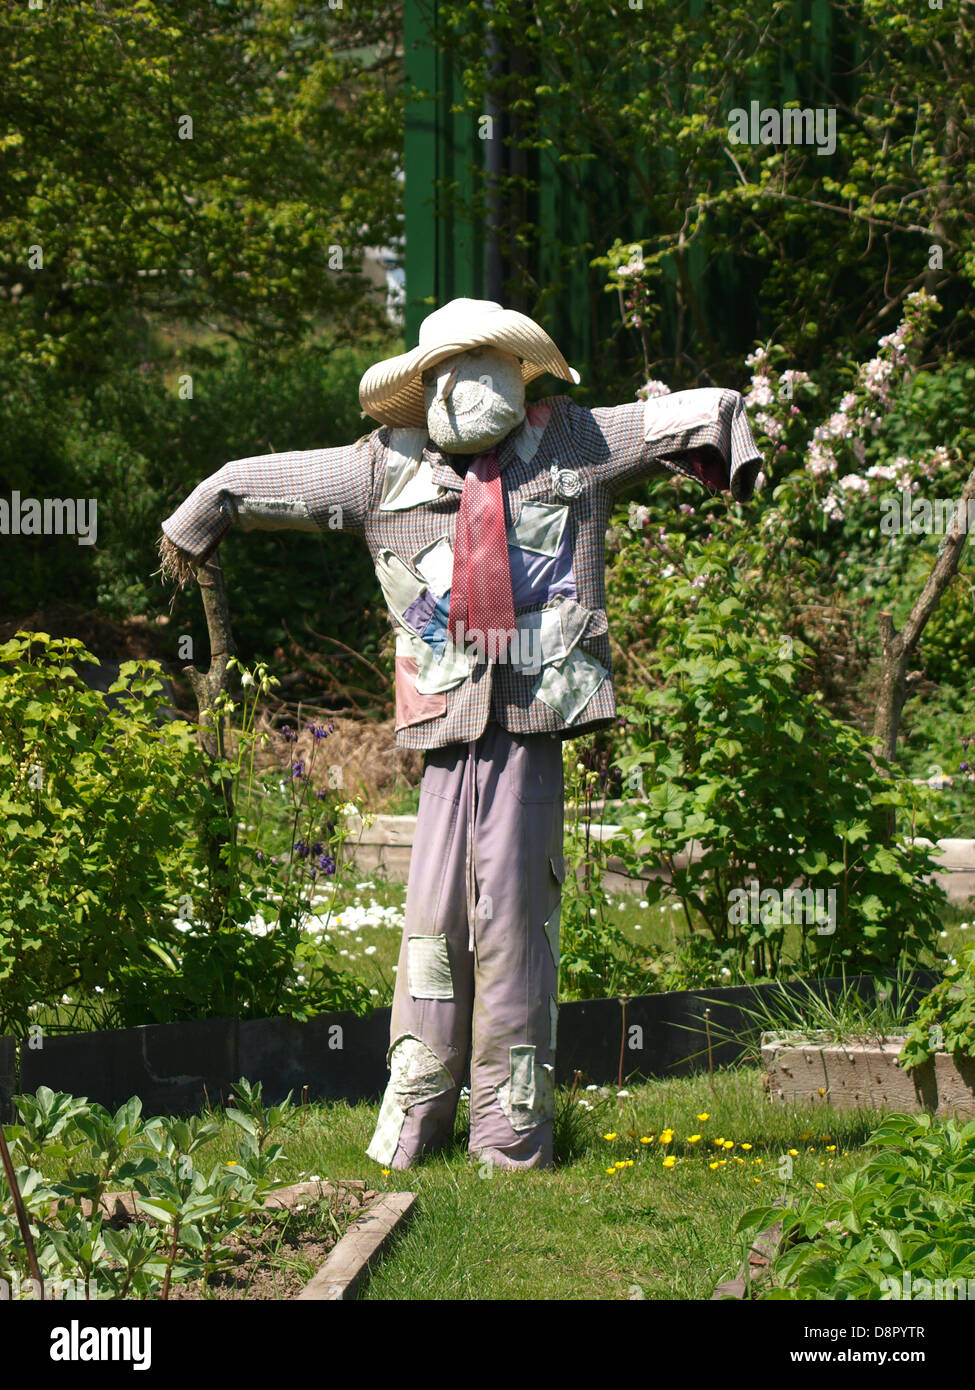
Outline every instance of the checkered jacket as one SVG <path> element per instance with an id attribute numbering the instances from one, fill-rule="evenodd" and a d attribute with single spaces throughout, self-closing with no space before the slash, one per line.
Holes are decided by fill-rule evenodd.
<path id="1" fill-rule="evenodd" d="M 504 490 L 516 618 L 524 639 L 513 660 L 490 643 L 463 651 L 445 639 L 451 560 L 464 477 L 422 431 L 381 428 L 346 447 L 259 456 L 229 462 L 201 484 L 161 526 L 169 540 L 196 560 L 208 556 L 234 523 L 245 529 L 347 530 L 363 536 L 372 556 L 396 633 L 396 740 L 401 747 L 421 749 L 477 740 L 490 717 L 517 734 L 544 733 L 565 737 L 608 725 L 616 715 L 605 597 L 605 533 L 616 496 L 625 487 L 664 469 L 682 473 L 713 490 L 728 490 L 735 501 L 749 498 L 762 463 L 739 392 L 708 387 L 607 408 L 585 409 L 562 395 L 531 405 L 525 423 L 496 447 Z"/>

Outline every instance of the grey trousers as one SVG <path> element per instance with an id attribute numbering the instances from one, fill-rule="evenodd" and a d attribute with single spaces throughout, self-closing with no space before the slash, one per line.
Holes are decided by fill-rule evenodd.
<path id="1" fill-rule="evenodd" d="M 564 876 L 562 744 L 552 735 L 513 735 L 492 721 L 476 743 L 449 745 L 426 754 L 391 1020 L 388 1086 L 367 1155 L 391 1168 L 403 1168 L 450 1142 L 461 1081 L 470 1049 L 470 1154 L 505 1168 L 549 1166 L 552 1161 L 560 896 Z"/>

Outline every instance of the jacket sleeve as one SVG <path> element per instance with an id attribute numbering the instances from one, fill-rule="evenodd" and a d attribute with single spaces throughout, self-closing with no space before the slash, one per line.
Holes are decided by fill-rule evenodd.
<path id="1" fill-rule="evenodd" d="M 268 529 L 291 529 L 305 531 L 340 530 L 362 534 L 372 492 L 376 437 L 376 433 L 343 447 L 256 456 L 229 462 L 202 482 L 162 524 L 162 532 L 175 546 L 197 560 L 209 554 L 235 523 L 243 530 Z"/>
<path id="2" fill-rule="evenodd" d="M 600 477 L 613 493 L 662 469 L 682 473 L 713 491 L 729 491 L 736 502 L 750 499 L 764 459 L 756 446 L 740 392 L 721 388 L 704 388 L 679 392 L 614 407 L 597 408 L 585 413 L 592 417 L 589 428 L 596 432 Z"/>

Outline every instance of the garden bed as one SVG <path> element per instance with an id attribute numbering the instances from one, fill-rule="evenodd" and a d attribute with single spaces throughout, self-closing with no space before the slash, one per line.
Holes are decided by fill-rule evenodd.
<path id="1" fill-rule="evenodd" d="M 269 1193 L 262 1211 L 253 1214 L 243 1228 L 221 1246 L 229 1264 L 205 1281 L 173 1282 L 167 1296 L 169 1301 L 244 1299 L 250 1301 L 285 1300 L 299 1297 L 310 1282 L 308 1269 L 321 1270 L 357 1221 L 370 1212 L 380 1194 L 361 1180 L 342 1180 L 335 1184 L 319 1181 L 302 1182 Z M 120 1191 L 105 1194 L 100 1203 L 106 1226 L 120 1232 L 135 1224 L 154 1225 L 137 1205 L 138 1192 Z M 92 1202 L 82 1201 L 84 1215 L 91 1216 Z"/>
<path id="2" fill-rule="evenodd" d="M 907 1071 L 898 1062 L 906 1040 L 904 1035 L 883 1041 L 859 1039 L 839 1043 L 809 1032 L 805 1037 L 786 1034 L 763 1034 L 761 1055 L 767 1093 L 772 1100 L 788 1103 L 826 1103 L 838 1110 L 885 1109 L 906 1112 L 926 1111 L 938 1116 L 953 1114 L 967 1118 L 975 1117 L 975 1060 L 939 1052 L 920 1066 Z"/>

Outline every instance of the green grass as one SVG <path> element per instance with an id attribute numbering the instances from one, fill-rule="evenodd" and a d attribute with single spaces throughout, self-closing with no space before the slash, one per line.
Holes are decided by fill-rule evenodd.
<path id="1" fill-rule="evenodd" d="M 363 1290 L 363 1299 L 532 1299 L 628 1299 L 636 1289 L 646 1299 L 707 1299 L 718 1281 L 737 1273 L 744 1247 L 733 1231 L 744 1211 L 780 1195 L 815 1191 L 815 1183 L 846 1172 L 860 1161 L 859 1147 L 875 1125 L 877 1114 L 835 1112 L 826 1106 L 795 1108 L 767 1103 L 756 1070 L 718 1072 L 713 1093 L 706 1077 L 642 1083 L 618 1099 L 614 1089 L 580 1093 L 593 1111 L 574 1106 L 567 1120 L 567 1091 L 560 1092 L 557 1149 L 563 1159 L 553 1170 L 485 1175 L 468 1161 L 466 1112 L 459 1111 L 453 1147 L 410 1170 L 386 1174 L 364 1155 L 379 1107 L 341 1104 L 308 1107 L 285 1141 L 289 1177 L 362 1178 L 377 1189 L 417 1191 L 417 1214 Z M 232 1134 L 213 1141 L 207 1157 L 233 1157 Z M 778 1175 L 779 1162 L 794 1148 L 792 1180 L 783 1184 Z M 666 1126 L 673 1130 L 673 1142 L 663 1146 L 658 1138 Z M 735 1142 L 734 1150 L 716 1148 L 718 1137 Z M 632 1159 L 632 1166 L 606 1173 L 609 1166 Z M 668 1170 L 662 1160 L 671 1153 L 678 1161 Z M 709 1168 L 721 1155 L 725 1166 Z"/>

